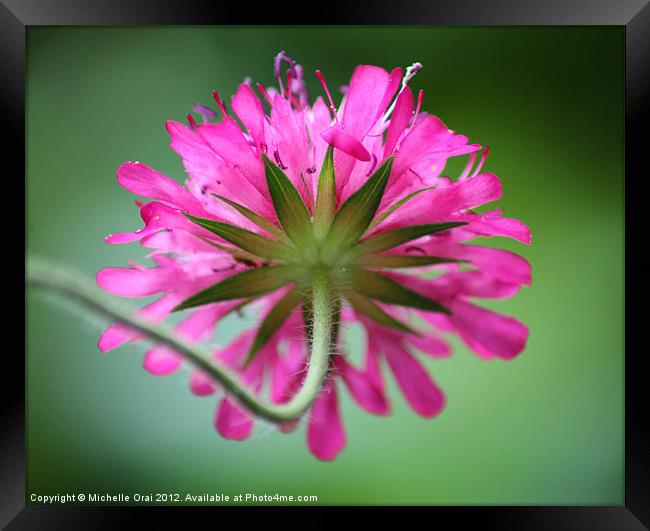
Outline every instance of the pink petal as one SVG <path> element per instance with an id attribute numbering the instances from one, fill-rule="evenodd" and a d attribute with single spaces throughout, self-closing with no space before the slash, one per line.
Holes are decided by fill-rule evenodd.
<path id="1" fill-rule="evenodd" d="M 241 83 L 237 92 L 232 99 L 231 105 L 235 113 L 247 129 L 258 147 L 265 142 L 264 131 L 264 113 L 262 104 L 253 91 L 251 87 L 244 83 Z"/>
<path id="2" fill-rule="evenodd" d="M 214 235 L 191 222 L 177 210 L 163 204 L 155 202 L 151 202 L 143 206 L 140 211 L 141 217 L 145 223 L 145 227 L 136 231 L 112 234 L 107 237 L 106 241 L 111 244 L 125 244 L 140 240 L 155 233 L 172 228 L 177 228 L 186 230 L 208 238 L 214 237 Z"/>
<path id="3" fill-rule="evenodd" d="M 136 162 L 128 162 L 121 165 L 117 172 L 118 181 L 125 188 L 135 194 L 160 201 L 168 205 L 190 212 L 199 212 L 203 211 L 197 199 L 185 188 L 170 178 L 158 172 L 143 164 Z"/>
<path id="4" fill-rule="evenodd" d="M 457 242 L 454 238 L 446 238 L 438 237 L 417 245 L 428 255 L 467 260 L 485 274 L 505 282 L 516 284 L 531 285 L 531 266 L 524 258 L 509 251 L 475 245 L 468 245 Z M 408 244 L 395 250 L 395 253 L 404 252 Z M 450 234 L 458 234 L 457 230 Z"/>
<path id="5" fill-rule="evenodd" d="M 429 335 L 421 337 L 410 335 L 407 338 L 409 343 L 410 343 L 420 351 L 435 358 L 441 358 L 448 357 L 451 352 L 449 345 L 444 341 L 438 337 L 433 335 Z"/>
<path id="6" fill-rule="evenodd" d="M 215 354 L 215 359 L 230 367 L 235 367 L 242 361 L 254 338 L 255 330 L 250 329 L 243 332 L 222 349 Z"/>
<path id="7" fill-rule="evenodd" d="M 190 183 L 195 182 L 198 187 L 217 193 L 246 206 L 259 214 L 272 221 L 274 217 L 272 206 L 266 189 L 260 179 L 264 177 L 262 169 L 262 175 L 243 175 L 243 169 L 229 156 L 225 158 L 221 156 L 200 136 L 191 129 L 184 125 L 173 121 L 167 121 L 166 126 L 171 139 L 171 146 L 183 159 L 183 165 L 192 178 Z M 252 156 L 256 158 L 251 147 L 247 146 Z M 233 155 L 229 151 L 226 155 Z M 244 150 L 244 146 L 239 146 Z"/>
<path id="8" fill-rule="evenodd" d="M 380 112 L 377 117 L 378 120 L 384 113 L 387 109 L 401 83 L 402 79 L 402 69 L 399 67 L 395 67 L 390 73 L 384 96 L 382 100 L 379 105 Z"/>
<path id="9" fill-rule="evenodd" d="M 228 302 L 211 304 L 194 311 L 191 315 L 174 328 L 176 333 L 191 343 L 195 343 L 208 338 L 210 334 L 214 329 L 217 320 L 236 306 L 236 302 L 226 301 Z M 178 369 L 184 360 L 181 354 L 163 345 L 156 345 L 145 354 L 144 368 L 155 375 L 166 375 Z"/>
<path id="10" fill-rule="evenodd" d="M 385 345 L 382 351 L 405 397 L 415 412 L 424 417 L 429 418 L 434 416 L 441 412 L 445 404 L 445 398 L 442 392 L 415 358 L 400 344 Z"/>
<path id="11" fill-rule="evenodd" d="M 189 317 L 185 319 L 176 327 L 176 331 L 183 337 L 192 342 L 196 342 L 209 339 L 210 335 L 214 330 L 217 321 L 238 305 L 237 301 L 224 301 L 226 302 L 215 303 L 200 307 L 192 313 Z"/>
<path id="12" fill-rule="evenodd" d="M 464 271 L 460 272 L 448 273 L 440 276 L 431 282 L 429 286 L 435 289 L 435 295 L 440 296 L 445 295 L 450 298 L 459 296 L 503 299 L 511 297 L 519 291 L 520 283 L 505 282 L 488 275 L 481 271 Z"/>
<path id="13" fill-rule="evenodd" d="M 312 406 L 309 424 L 307 428 L 307 443 L 310 450 L 318 459 L 326 461 L 333 460 L 344 447 L 346 438 L 338 406 L 336 389 L 332 382 L 327 380 L 321 393 Z"/>
<path id="14" fill-rule="evenodd" d="M 169 289 L 178 277 L 177 272 L 173 269 L 156 267 L 158 268 L 135 269 L 131 268 L 106 268 L 99 271 L 96 275 L 96 280 L 99 287 L 114 294 L 126 297 L 146 297 Z"/>
<path id="15" fill-rule="evenodd" d="M 464 214 L 458 217 L 458 221 L 466 221 L 471 224 L 462 227 L 464 231 L 470 231 L 477 235 L 484 236 L 502 236 L 512 238 L 527 244 L 531 244 L 531 234 L 530 230 L 524 223 L 519 220 L 510 218 L 471 214 Z"/>
<path id="16" fill-rule="evenodd" d="M 282 359 L 278 359 L 271 365 L 271 400 L 275 403 L 283 403 L 287 401 L 289 397 L 287 392 L 292 376 Z"/>
<path id="17" fill-rule="evenodd" d="M 106 242 L 112 244 L 126 244 L 138 241 L 144 237 L 155 233 L 167 227 L 165 220 L 161 220 L 157 212 L 160 209 L 164 209 L 171 210 L 166 206 L 156 202 L 152 202 L 145 205 L 140 208 L 140 215 L 146 226 L 133 232 L 126 232 L 111 234 L 105 238 Z"/>
<path id="18" fill-rule="evenodd" d="M 285 433 L 290 433 L 296 430 L 300 423 L 300 419 L 295 419 L 297 420 L 277 424 L 277 428 L 280 432 Z"/>
<path id="19" fill-rule="evenodd" d="M 377 232 L 410 225 L 432 223 L 446 221 L 465 221 L 462 215 L 456 216 L 451 220 L 450 215 L 499 199 L 502 192 L 498 177 L 490 173 L 484 173 L 471 178 L 455 182 L 448 186 L 439 187 L 419 194 L 401 207 L 396 215 L 390 217 L 378 227 Z"/>
<path id="20" fill-rule="evenodd" d="M 170 229 L 158 231 L 146 236 L 141 239 L 141 245 L 147 248 L 162 251 L 183 253 L 210 252 L 215 248 L 192 234 L 182 230 Z"/>
<path id="21" fill-rule="evenodd" d="M 134 334 L 127 328 L 120 324 L 114 323 L 107 327 L 98 340 L 98 347 L 101 352 L 107 352 L 120 346 L 129 340 Z"/>
<path id="22" fill-rule="evenodd" d="M 385 111 L 397 87 L 394 81 L 384 69 L 379 67 L 366 65 L 359 65 L 355 69 L 351 78 L 347 94 L 341 122 L 346 132 L 361 141 Z M 389 93 L 391 88 L 393 93 Z"/>
<path id="23" fill-rule="evenodd" d="M 307 350 L 306 343 L 304 339 L 304 335 L 299 335 L 298 337 L 289 337 L 289 342 L 284 360 L 290 372 L 295 372 L 299 371 L 304 367 L 307 360 Z"/>
<path id="24" fill-rule="evenodd" d="M 321 133 L 321 137 L 329 144 L 356 159 L 364 162 L 370 160 L 370 155 L 364 146 L 352 136 L 343 131 L 341 128 L 335 125 Z"/>
<path id="25" fill-rule="evenodd" d="M 467 137 L 460 135 L 456 135 L 438 118 L 429 114 L 419 119 L 416 124 L 401 140 L 399 151 L 395 158 L 391 176 L 383 202 L 385 204 L 389 204 L 395 201 L 417 175 L 407 171 L 428 160 L 435 161 L 437 165 L 441 165 L 450 157 L 480 150 L 481 146 L 476 144 L 467 144 Z M 433 183 L 422 183 L 427 186 Z"/>
<path id="26" fill-rule="evenodd" d="M 171 311 L 175 307 L 186 298 L 211 284 L 218 282 L 227 273 L 213 274 L 194 279 L 186 276 L 182 271 L 172 266 L 173 262 L 166 262 L 164 257 L 154 257 L 162 269 L 175 269 L 179 275 L 177 278 L 178 284 L 170 283 L 170 292 L 152 303 L 137 311 L 138 315 L 156 323 L 163 321 Z M 121 324 L 117 323 L 109 326 L 101 337 L 98 344 L 101 351 L 105 352 L 119 346 L 128 341 L 140 340 L 141 336 L 136 332 Z M 221 305 L 215 305 L 221 309 L 225 308 L 237 302 L 232 301 Z"/>
<path id="27" fill-rule="evenodd" d="M 399 95 L 396 101 L 395 107 L 392 113 L 384 147 L 384 158 L 393 153 L 398 140 L 408 124 L 412 116 L 414 106 L 412 93 L 408 85 Z"/>
<path id="28" fill-rule="evenodd" d="M 183 229 L 174 229 L 168 230 L 164 230 L 156 232 L 142 238 L 141 243 L 143 247 L 154 249 L 160 251 L 182 253 L 191 255 L 200 253 L 207 254 L 211 254 L 215 256 L 230 257 L 229 263 L 233 265 L 234 261 L 229 253 L 220 251 L 206 241 Z M 223 263 L 225 268 L 226 262 Z"/>
<path id="29" fill-rule="evenodd" d="M 528 261 L 522 257 L 506 250 L 490 248 L 478 246 L 466 246 L 473 250 L 469 255 L 470 260 L 485 273 L 506 282 L 517 283 L 525 285 L 531 285 L 531 267 Z"/>
<path id="30" fill-rule="evenodd" d="M 191 372 L 190 379 L 190 389 L 192 393 L 198 396 L 204 396 L 212 394 L 215 392 L 215 387 L 212 382 L 212 380 L 200 371 L 196 370 Z"/>
<path id="31" fill-rule="evenodd" d="M 399 68 L 389 75 L 384 69 L 375 66 L 359 65 L 354 70 L 346 96 L 342 112 L 341 127 L 346 133 L 362 143 L 384 113 L 399 83 L 397 77 L 400 73 Z M 349 155 L 342 148 L 340 152 L 335 153 L 335 166 L 337 170 L 337 190 L 341 190 L 346 184 L 355 165 L 357 157 Z M 360 150 L 357 155 L 361 154 Z"/>
<path id="32" fill-rule="evenodd" d="M 314 144 L 314 152 L 312 161 L 315 170 L 314 175 L 319 175 L 324 156 L 328 145 L 321 136 L 321 133 L 330 127 L 331 118 L 328 107 L 320 96 L 314 104 L 312 108 L 313 114 L 313 122 L 307 122 L 308 126 L 311 125 L 311 132 L 310 136 Z M 318 183 L 314 178 L 314 185 Z M 316 190 L 316 185 L 314 187 L 314 194 Z"/>
<path id="33" fill-rule="evenodd" d="M 155 347 L 149 350 L 145 355 L 143 366 L 150 373 L 157 376 L 166 376 L 176 371 L 180 366 L 183 360 L 180 356 L 176 355 L 173 350 L 165 347 Z"/>
<path id="34" fill-rule="evenodd" d="M 196 131 L 218 155 L 233 166 L 237 166 L 241 171 L 242 178 L 249 180 L 260 192 L 266 195 L 267 191 L 263 164 L 245 138 L 240 128 L 232 118 L 227 118 L 217 124 L 204 124 L 198 127 Z"/>
<path id="35" fill-rule="evenodd" d="M 306 357 L 306 345 L 304 336 L 296 337 L 289 336 L 285 355 L 282 357 L 276 352 L 276 357 L 272 364 L 271 373 L 271 399 L 277 403 L 284 403 L 298 390 L 306 373 L 305 369 Z M 293 330 L 298 325 L 292 324 L 286 330 Z"/>
<path id="36" fill-rule="evenodd" d="M 228 398 L 224 398 L 221 402 L 218 408 L 215 420 L 215 426 L 219 434 L 227 439 L 239 441 L 244 440 L 251 435 L 253 427 L 253 421 L 246 411 L 231 402 Z"/>
<path id="37" fill-rule="evenodd" d="M 334 164 L 337 172 L 337 186 L 339 183 L 339 166 L 336 165 L 341 161 L 337 157 L 345 157 L 354 163 L 352 170 L 345 184 L 337 187 L 338 192 L 339 204 L 345 201 L 363 185 L 382 162 L 382 133 L 380 130 L 375 137 L 367 136 L 363 143 L 363 147 L 367 150 L 370 155 L 371 159 L 364 162 L 351 157 L 340 150 L 335 150 Z"/>
<path id="38" fill-rule="evenodd" d="M 282 359 L 278 355 L 271 367 L 271 398 L 274 403 L 286 403 L 290 398 L 300 387 L 306 373 L 303 369 L 305 369 L 305 348 L 304 337 L 299 340 L 290 338 L 286 354 Z M 299 419 L 293 421 L 277 424 L 277 428 L 284 433 L 289 433 L 295 430 L 299 424 Z"/>
<path id="39" fill-rule="evenodd" d="M 253 421 L 251 415 L 242 407 L 237 404 L 231 398 L 224 398 L 221 403 L 215 421 L 215 425 L 219 433 L 225 438 L 235 440 L 242 440 L 246 438 L 251 434 L 253 426 Z M 256 393 L 260 391 L 262 384 L 264 365 L 261 352 L 258 356 L 247 368 L 240 372 L 242 382 Z M 247 340 L 249 335 L 245 333 L 239 336 Z M 240 356 L 245 355 L 246 351 L 242 351 Z"/>
<path id="40" fill-rule="evenodd" d="M 348 388 L 352 396 L 359 405 L 371 413 L 379 415 L 385 415 L 389 413 L 390 408 L 381 388 L 373 385 L 372 380 L 368 375 L 357 369 L 348 363 L 342 356 L 337 356 L 336 362 L 340 375 Z"/>
<path id="41" fill-rule="evenodd" d="M 402 141 L 399 152 L 395 159 L 395 165 L 394 169 L 396 178 L 400 176 L 406 169 L 433 152 L 445 150 L 449 138 L 453 134 L 441 120 L 432 114 L 419 119 L 416 124 Z"/>
<path id="42" fill-rule="evenodd" d="M 306 135 L 304 112 L 300 110 L 294 110 L 288 100 L 278 94 L 274 97 L 271 115 L 272 127 L 268 128 L 266 139 L 269 140 L 268 156 L 278 164 L 285 172 L 299 192 L 304 202 L 309 205 L 311 201 L 308 191 L 313 189 L 309 180 L 315 175 L 306 171 L 312 166 L 310 143 Z"/>
<path id="43" fill-rule="evenodd" d="M 383 392 L 385 388 L 385 383 L 378 360 L 379 356 L 379 348 L 376 340 L 371 339 L 372 332 L 380 327 L 377 326 L 364 321 L 367 332 L 367 346 L 365 359 L 366 363 L 366 372 L 374 387 L 381 390 Z"/>
<path id="44" fill-rule="evenodd" d="M 424 311 L 417 311 L 417 314 L 423 319 L 431 325 L 437 330 L 441 332 L 448 333 L 452 333 L 456 332 L 456 328 L 449 317 L 446 315 L 441 313 Z"/>
<path id="45" fill-rule="evenodd" d="M 502 191 L 499 179 L 497 176 L 491 173 L 482 173 L 474 177 L 458 182 L 446 187 L 433 189 L 430 194 L 426 192 L 420 195 L 435 203 L 435 212 L 446 213 L 456 212 L 476 207 L 498 199 L 502 196 Z"/>
<path id="46" fill-rule="evenodd" d="M 116 348 L 129 341 L 135 340 L 141 337 L 138 333 L 119 323 L 114 323 L 107 328 L 99 339 L 98 346 L 101 352 L 106 352 Z M 162 321 L 176 305 L 182 301 L 184 297 L 177 294 L 169 294 L 162 297 L 150 304 L 137 311 L 139 316 L 147 319 L 154 323 L 158 323 Z"/>
<path id="47" fill-rule="evenodd" d="M 524 324 L 511 317 L 499 314 L 457 299 L 452 306 L 452 314 L 451 319 L 457 329 L 460 336 L 466 344 L 480 356 L 487 359 L 498 357 L 504 359 L 511 359 L 517 356 L 525 347 L 528 336 L 528 329 Z"/>

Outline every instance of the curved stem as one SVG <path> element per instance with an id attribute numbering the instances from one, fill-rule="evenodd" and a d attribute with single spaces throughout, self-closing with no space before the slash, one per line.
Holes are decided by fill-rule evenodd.
<path id="1" fill-rule="evenodd" d="M 211 377 L 255 415 L 274 422 L 286 422 L 296 419 L 309 408 L 319 393 L 329 367 L 332 321 L 330 313 L 330 295 L 326 277 L 315 277 L 313 287 L 313 339 L 307 374 L 300 390 L 286 404 L 274 404 L 256 395 L 240 382 L 237 374 L 211 361 L 211 352 L 203 346 L 192 345 L 176 335 L 168 326 L 153 324 L 136 315 L 128 305 L 101 290 L 91 281 L 78 272 L 66 266 L 41 257 L 28 257 L 27 277 L 30 284 L 67 296 L 99 314 L 118 321 L 158 342 L 170 347 L 179 353 L 188 361 Z"/>

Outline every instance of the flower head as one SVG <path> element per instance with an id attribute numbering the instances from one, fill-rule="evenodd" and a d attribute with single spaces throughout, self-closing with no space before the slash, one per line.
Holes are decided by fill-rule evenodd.
<path id="1" fill-rule="evenodd" d="M 302 384 L 317 329 L 314 307 L 316 285 L 325 286 L 329 308 L 329 373 L 310 408 L 307 432 L 308 447 L 319 459 L 332 460 L 345 446 L 345 434 L 336 397 L 342 383 L 360 406 L 379 416 L 390 412 L 381 370 L 384 360 L 413 410 L 426 418 L 439 414 L 446 397 L 416 359 L 415 351 L 437 358 L 450 355 L 442 334 L 456 333 L 479 357 L 511 359 L 523 350 L 529 332 L 521 322 L 473 304 L 475 298 L 509 298 L 530 281 L 530 267 L 524 259 L 507 251 L 466 243 L 477 236 L 507 236 L 529 244 L 530 232 L 522 222 L 503 217 L 499 210 L 477 213 L 472 209 L 500 198 L 502 188 L 495 174 L 481 172 L 488 150 L 449 129 L 439 118 L 421 111 L 423 91 L 415 98 L 408 84 L 421 65 L 387 71 L 375 66 L 357 66 L 341 104 L 336 106 L 322 73 L 315 72 L 326 94 L 311 105 L 301 67 L 283 52 L 276 57 L 274 69 L 279 89 L 258 87 L 259 97 L 248 81 L 240 85 L 228 108 L 216 91 L 214 96 L 220 114 L 202 104 L 192 108 L 203 117 L 200 124 L 188 114 L 189 125 L 167 121 L 172 148 L 181 156 L 189 177 L 185 187 L 143 164 L 127 162 L 118 169 L 118 180 L 125 189 L 153 201 L 138 206 L 145 226 L 137 231 L 110 235 L 106 241 L 117 244 L 139 241 L 156 265 L 104 269 L 96 275 L 99 286 L 124 297 L 161 296 L 140 310 L 140 315 L 157 323 L 178 310 L 186 314 L 175 330 L 189 342 L 208 340 L 220 319 L 233 312 L 257 306 L 260 322 L 214 354 L 215 361 L 236 371 L 242 383 L 257 393 L 268 392 L 271 401 L 281 405 L 295 396 Z M 214 418 L 217 431 L 226 438 L 244 440 L 253 430 L 253 416 L 231 396 L 223 395 Z M 359 321 L 367 333 L 367 349 L 362 367 L 349 362 L 338 330 L 350 321 Z M 156 375 L 170 374 L 181 366 L 184 358 L 167 347 L 155 346 L 145 354 L 144 368 Z M 103 352 L 140 337 L 123 325 L 114 324 L 104 332 L 98 344 Z M 189 386 L 196 395 L 211 395 L 219 386 L 201 371 L 192 371 Z M 470 154 L 466 168 L 456 180 L 440 175 L 448 158 Z M 283 423 L 278 428 L 288 432 L 296 423 Z M 411 316 L 418 316 L 423 325 L 412 325 Z"/>

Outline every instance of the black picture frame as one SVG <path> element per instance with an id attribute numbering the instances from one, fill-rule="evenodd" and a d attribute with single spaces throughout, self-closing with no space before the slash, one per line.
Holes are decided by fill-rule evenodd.
<path id="1" fill-rule="evenodd" d="M 539 2 L 534 0 L 444 1 L 358 2 L 350 0 L 344 3 L 333 1 L 323 4 L 317 20 L 295 20 L 302 24 L 443 25 L 606 26 L 624 26 L 626 42 L 625 135 L 626 162 L 625 225 L 627 243 L 638 241 L 629 235 L 642 228 L 640 183 L 647 178 L 644 162 L 644 131 L 650 123 L 649 89 L 650 83 L 650 6 L 646 0 L 558 0 Z M 0 90 L 5 130 L 4 160 L 16 163 L 10 177 L 5 177 L 5 186 L 15 187 L 5 192 L 15 198 L 26 197 L 25 182 L 17 177 L 25 171 L 25 91 L 25 29 L 34 25 L 218 25 L 230 23 L 288 24 L 288 13 L 307 13 L 306 5 L 294 10 L 284 1 L 278 9 L 253 9 L 249 6 L 223 5 L 213 1 L 129 0 L 0 0 L 0 48 L 2 71 Z M 531 506 L 413 507 L 419 511 L 433 511 L 433 517 L 453 518 L 454 527 L 480 522 L 482 528 L 542 530 L 557 529 L 621 530 L 646 529 L 650 524 L 650 443 L 646 409 L 650 399 L 644 370 L 645 349 L 631 349 L 643 331 L 643 311 L 626 313 L 625 398 L 625 503 L 619 506 Z M 25 506 L 25 363 L 20 353 L 25 351 L 20 335 L 7 333 L 0 389 L 1 424 L 0 435 L 0 524 L 9 529 L 113 529 L 131 525 L 142 509 L 149 519 L 162 516 L 169 525 L 171 508 Z M 639 276 L 650 264 L 640 251 L 635 253 L 626 246 L 625 293 L 626 306 L 645 299 L 648 289 Z M 17 279 L 24 274 L 24 262 L 5 258 L 0 266 L 4 279 Z M 13 252 L 6 248 L 6 256 L 15 257 L 26 252 L 25 238 L 16 229 L 12 220 Z M 25 298 L 19 281 L 8 281 L 4 292 L 15 305 Z M 188 507 L 179 509 L 184 513 L 203 514 L 216 508 Z M 381 516 L 384 508 L 372 507 L 364 510 Z M 18 322 L 8 325 L 7 331 L 21 330 Z M 12 312 L 15 317 L 25 325 L 24 313 Z M 325 509 L 296 507 L 296 512 Z"/>

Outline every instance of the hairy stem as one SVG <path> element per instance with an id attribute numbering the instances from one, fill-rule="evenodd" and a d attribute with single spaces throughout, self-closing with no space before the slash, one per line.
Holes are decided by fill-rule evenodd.
<path id="1" fill-rule="evenodd" d="M 274 422 L 285 422 L 297 419 L 308 409 L 318 395 L 328 371 L 332 330 L 329 289 L 326 277 L 315 277 L 313 283 L 313 339 L 307 373 L 301 388 L 286 404 L 274 404 L 256 395 L 241 383 L 234 372 L 211 361 L 211 353 L 206 347 L 189 343 L 174 333 L 168 326 L 153 324 L 139 317 L 130 306 L 103 291 L 83 275 L 65 265 L 40 257 L 29 257 L 27 271 L 28 282 L 33 286 L 57 293 L 77 302 L 102 316 L 122 323 L 156 342 L 171 347 L 193 365 L 211 377 L 253 414 Z"/>

